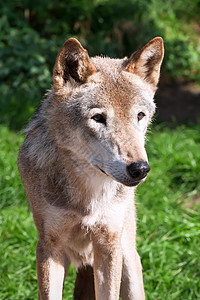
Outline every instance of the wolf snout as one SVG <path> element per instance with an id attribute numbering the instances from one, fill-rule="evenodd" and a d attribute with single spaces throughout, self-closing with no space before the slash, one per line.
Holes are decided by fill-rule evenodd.
<path id="1" fill-rule="evenodd" d="M 138 161 L 140 162 L 134 162 L 127 166 L 127 171 L 130 177 L 136 181 L 139 181 L 146 177 L 149 171 L 150 171 L 150 167 L 147 162 L 143 161 Z"/>

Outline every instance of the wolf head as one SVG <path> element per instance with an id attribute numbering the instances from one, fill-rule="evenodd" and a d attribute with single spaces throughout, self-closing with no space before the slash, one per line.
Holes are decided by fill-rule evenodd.
<path id="1" fill-rule="evenodd" d="M 90 165 L 102 177 L 108 176 L 121 183 L 128 186 L 134 186 L 144 180 L 150 169 L 144 145 L 146 131 L 155 110 L 153 99 L 159 78 L 161 65 L 163 58 L 164 50 L 162 38 L 156 37 L 141 49 L 133 53 L 130 58 L 118 59 L 99 57 L 90 58 L 87 52 L 77 40 L 72 38 L 65 42 L 57 57 L 53 72 L 53 95 L 49 112 L 51 121 L 49 126 L 58 148 L 67 152 L 76 162 L 82 166 Z M 85 172 L 80 166 L 80 172 Z"/>

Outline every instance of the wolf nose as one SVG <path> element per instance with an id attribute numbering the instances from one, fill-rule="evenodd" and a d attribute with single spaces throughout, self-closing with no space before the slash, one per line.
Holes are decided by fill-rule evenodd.
<path id="1" fill-rule="evenodd" d="M 150 167 L 147 162 L 141 161 L 132 163 L 128 166 L 127 167 L 127 171 L 130 176 L 137 181 L 142 179 L 146 177 L 148 172 L 150 171 Z"/>

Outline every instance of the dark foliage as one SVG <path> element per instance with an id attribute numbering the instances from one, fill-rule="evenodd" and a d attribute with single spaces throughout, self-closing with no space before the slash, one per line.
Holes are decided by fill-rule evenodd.
<path id="1" fill-rule="evenodd" d="M 200 1 L 180 0 L 160 1 L 132 0 L 61 0 L 57 2 L 50 0 L 37 1 L 24 0 L 12 1 L 0 2 L 0 30 L 1 34 L 0 41 L 0 77 L 1 107 L 0 122 L 7 122 L 11 127 L 20 128 L 32 111 L 34 106 L 38 103 L 45 91 L 51 84 L 51 74 L 57 52 L 66 39 L 72 36 L 77 37 L 88 50 L 90 55 L 108 55 L 114 57 L 122 57 L 131 53 L 157 35 L 164 37 L 166 52 L 163 68 L 164 72 L 173 79 L 181 78 L 200 81 L 200 43 L 198 38 L 200 33 L 199 21 L 200 7 Z"/>

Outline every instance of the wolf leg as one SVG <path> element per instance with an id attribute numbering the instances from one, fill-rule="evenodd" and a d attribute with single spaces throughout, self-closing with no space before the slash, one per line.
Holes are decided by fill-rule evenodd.
<path id="1" fill-rule="evenodd" d="M 62 300 L 62 295 L 63 283 L 66 270 L 69 266 L 69 262 L 64 259 L 63 255 L 58 252 L 54 251 L 52 252 L 39 241 L 37 247 L 36 251 L 37 265 L 38 280 L 39 296 L 39 300 Z"/>
<path id="2" fill-rule="evenodd" d="M 145 298 L 143 282 L 142 269 L 140 258 L 136 250 L 133 250 L 128 253 L 123 253 L 123 265 L 122 276 L 121 289 L 120 294 L 123 300 L 144 300 Z"/>
<path id="3" fill-rule="evenodd" d="M 75 284 L 74 295 L 74 300 L 95 300 L 94 280 L 94 278 L 93 269 L 90 265 L 82 267 L 79 270 L 78 268 L 77 276 Z"/>
<path id="4" fill-rule="evenodd" d="M 108 237 L 107 242 L 102 244 L 102 239 L 99 244 L 94 243 L 94 267 L 95 289 L 96 300 L 115 300 L 119 299 L 120 285 L 121 280 L 122 262 L 122 253 L 120 244 L 119 237 L 114 241 Z"/>

